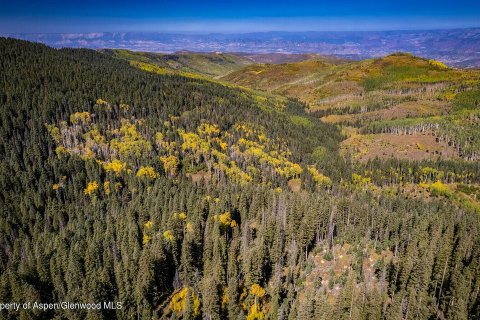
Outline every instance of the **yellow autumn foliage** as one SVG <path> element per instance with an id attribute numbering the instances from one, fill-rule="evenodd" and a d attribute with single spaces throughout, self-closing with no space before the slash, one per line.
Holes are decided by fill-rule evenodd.
<path id="1" fill-rule="evenodd" d="M 193 302 L 193 314 L 196 318 L 200 313 L 200 300 L 198 296 L 194 293 L 193 289 L 187 288 L 189 287 L 184 287 L 183 289 L 173 295 L 169 304 L 170 309 L 174 312 L 180 317 L 186 309 L 188 295 L 189 293 L 191 298 Z"/>
<path id="2" fill-rule="evenodd" d="M 292 178 L 297 176 L 301 174 L 303 171 L 302 167 L 298 164 L 296 163 L 286 162 L 287 166 L 284 167 L 283 172 L 283 173 L 286 177 L 287 178 Z"/>
<path id="3" fill-rule="evenodd" d="M 444 184 L 441 180 L 437 180 L 437 181 L 429 185 L 429 190 L 432 195 L 437 196 L 441 196 L 450 197 L 452 194 L 452 192 L 448 186 Z"/>
<path id="4" fill-rule="evenodd" d="M 83 136 L 88 142 L 89 139 L 91 143 L 92 141 L 97 144 L 105 144 L 106 142 L 106 138 L 101 134 L 99 129 L 98 126 L 94 125 L 90 131 L 86 132 Z"/>
<path id="5" fill-rule="evenodd" d="M 353 173 L 352 176 L 353 183 L 358 186 L 365 186 L 371 183 L 371 178 L 367 177 L 362 177 L 361 175 Z"/>
<path id="6" fill-rule="evenodd" d="M 238 139 L 238 145 L 244 150 L 242 153 L 245 157 L 257 159 L 262 164 L 268 164 L 281 176 L 285 176 L 287 179 L 295 177 L 304 172 L 301 166 L 288 160 L 287 156 L 291 156 L 290 150 L 277 151 L 273 150 L 269 152 L 266 150 L 266 146 L 254 141 L 243 138 Z M 261 140 L 268 141 L 264 135 L 260 135 Z"/>
<path id="7" fill-rule="evenodd" d="M 454 92 L 447 92 L 445 93 L 444 93 L 441 97 L 446 100 L 448 101 L 452 101 L 456 96 L 457 94 Z"/>
<path id="8" fill-rule="evenodd" d="M 80 124 L 78 123 L 85 124 L 89 124 L 91 121 L 91 117 L 90 113 L 85 111 L 86 112 L 77 112 L 71 115 L 70 116 L 70 122 L 73 124 Z"/>
<path id="9" fill-rule="evenodd" d="M 267 138 L 266 135 L 262 133 L 263 134 L 259 134 L 258 137 L 259 141 L 263 143 L 267 143 L 271 140 Z"/>
<path id="10" fill-rule="evenodd" d="M 220 131 L 217 125 L 208 123 L 202 123 L 197 129 L 198 134 L 201 136 L 208 136 L 217 135 L 221 132 Z"/>
<path id="11" fill-rule="evenodd" d="M 95 181 L 91 182 L 89 182 L 84 190 L 84 194 L 86 195 L 90 195 L 94 193 L 98 188 L 98 183 Z"/>
<path id="12" fill-rule="evenodd" d="M 111 192 L 110 186 L 110 182 L 109 181 L 105 181 L 103 185 L 103 188 L 106 195 L 109 195 Z"/>
<path id="13" fill-rule="evenodd" d="M 142 241 L 143 245 L 145 245 L 149 243 L 151 239 L 151 237 L 146 234 L 143 235 L 143 239 Z"/>
<path id="14" fill-rule="evenodd" d="M 93 159 L 95 158 L 95 154 L 91 148 L 87 146 L 86 146 L 83 151 L 83 158 L 88 160 L 89 159 Z"/>
<path id="15" fill-rule="evenodd" d="M 70 154 L 70 151 L 64 147 L 62 146 L 58 146 L 57 148 L 56 146 L 55 152 L 58 158 L 59 156 L 59 159 L 62 155 L 66 155 Z"/>
<path id="16" fill-rule="evenodd" d="M 110 162 L 105 162 L 103 165 L 104 169 L 108 172 L 112 171 L 113 172 L 118 175 L 119 174 L 126 169 L 126 163 L 121 161 L 117 159 L 115 159 Z"/>
<path id="17" fill-rule="evenodd" d="M 433 59 L 428 61 L 430 65 L 431 65 L 438 68 L 438 69 L 442 69 L 443 70 L 448 69 L 448 66 L 443 63 L 439 61 L 435 60 L 434 61 Z"/>
<path id="18" fill-rule="evenodd" d="M 137 130 L 135 125 L 130 123 L 126 120 L 122 120 L 122 124 L 120 128 L 112 131 L 113 134 L 118 136 L 110 141 L 110 147 L 117 151 L 119 155 L 127 157 L 130 156 L 140 157 L 144 153 L 150 152 L 152 148 L 151 144 L 141 136 L 141 135 Z"/>
<path id="19" fill-rule="evenodd" d="M 323 186 L 330 187 L 332 186 L 332 182 L 330 178 L 329 177 L 324 175 L 315 168 L 316 167 L 310 166 L 308 169 L 313 179 L 319 186 Z"/>
<path id="20" fill-rule="evenodd" d="M 52 138 L 57 144 L 60 143 L 61 133 L 60 134 L 60 130 L 57 126 L 50 124 L 49 126 L 47 123 L 46 127 L 48 132 Z"/>
<path id="21" fill-rule="evenodd" d="M 229 165 L 222 163 L 215 164 L 215 167 L 219 169 L 224 172 L 230 178 L 235 182 L 243 183 L 247 183 L 251 181 L 252 177 L 247 173 L 246 173 L 239 168 L 234 161 L 230 161 Z"/>
<path id="22" fill-rule="evenodd" d="M 173 155 L 168 155 L 170 156 L 166 156 L 160 157 L 161 162 L 162 161 L 165 172 L 170 176 L 174 176 L 176 174 L 179 161 L 177 157 Z"/>
<path id="23" fill-rule="evenodd" d="M 261 309 L 259 305 L 255 304 L 253 304 L 250 309 L 249 313 L 246 318 L 248 320 L 261 320 L 265 319 L 265 315 L 263 311 Z"/>
<path id="24" fill-rule="evenodd" d="M 244 132 L 247 137 L 254 133 L 254 130 L 247 125 L 245 124 L 236 124 L 234 127 L 234 128 L 237 132 L 242 131 Z"/>
<path id="25" fill-rule="evenodd" d="M 163 235 L 164 239 L 170 242 L 176 241 L 175 240 L 175 238 L 172 232 L 173 231 L 167 230 L 163 232 Z"/>
<path id="26" fill-rule="evenodd" d="M 421 172 L 420 170 L 422 179 L 424 182 L 431 181 L 436 181 L 442 179 L 444 175 L 444 171 L 440 171 L 434 168 L 428 167 L 422 167 Z"/>
<path id="27" fill-rule="evenodd" d="M 144 226 L 146 229 L 150 229 L 153 225 L 153 222 L 150 220 L 148 221 L 144 224 Z"/>
<path id="28" fill-rule="evenodd" d="M 101 106 L 103 105 L 108 106 L 109 104 L 108 102 L 100 98 L 99 97 L 96 101 L 96 104 Z"/>
<path id="29" fill-rule="evenodd" d="M 146 177 L 150 179 L 155 179 L 158 177 L 158 173 L 156 172 L 155 171 L 153 167 L 149 166 L 143 167 L 143 166 L 137 171 L 136 176 L 139 177 Z"/>
<path id="30" fill-rule="evenodd" d="M 218 215 L 218 219 L 221 224 L 226 227 L 230 227 L 233 228 L 237 226 L 237 222 L 233 219 L 232 218 L 231 213 L 228 211 L 222 214 Z"/>
<path id="31" fill-rule="evenodd" d="M 225 288 L 223 291 L 221 305 L 222 308 L 226 308 L 228 304 L 229 300 L 228 292 Z"/>
<path id="32" fill-rule="evenodd" d="M 216 137 L 215 140 L 215 141 L 223 151 L 227 150 L 228 144 L 225 142 L 220 138 Z"/>
<path id="33" fill-rule="evenodd" d="M 209 141 L 202 138 L 197 134 L 192 132 L 185 132 L 181 130 L 178 131 L 183 141 L 182 146 L 181 146 L 183 151 L 187 151 L 189 150 L 193 152 L 197 156 L 209 153 L 211 146 Z"/>
<path id="34" fill-rule="evenodd" d="M 186 213 L 184 212 L 180 212 L 178 215 L 178 219 L 182 221 L 184 221 L 187 217 Z"/>
<path id="35" fill-rule="evenodd" d="M 161 132 L 157 132 L 155 135 L 155 141 L 158 145 L 162 145 L 161 144 L 163 140 L 164 136 Z"/>
<path id="36" fill-rule="evenodd" d="M 194 231 L 193 226 L 190 222 L 187 222 L 186 225 L 186 230 L 188 233 L 192 233 Z"/>
<path id="37" fill-rule="evenodd" d="M 263 288 L 258 284 L 253 284 L 250 288 L 250 294 L 251 294 L 259 298 L 262 298 L 265 294 L 266 293 L 264 288 Z"/>

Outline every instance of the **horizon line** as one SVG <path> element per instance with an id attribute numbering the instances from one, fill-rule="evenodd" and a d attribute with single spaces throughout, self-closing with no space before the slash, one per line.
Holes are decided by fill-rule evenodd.
<path id="1" fill-rule="evenodd" d="M 144 33 L 167 34 L 171 35 L 180 34 L 203 35 L 213 35 L 217 34 L 224 35 L 237 35 L 261 33 L 318 33 L 327 32 L 350 33 L 384 32 L 396 32 L 429 31 L 442 31 L 457 30 L 476 29 L 480 29 L 480 25 L 476 26 L 456 27 L 426 28 L 418 28 L 406 29 L 402 28 L 396 29 L 360 30 L 337 30 L 333 29 L 323 30 L 306 30 L 300 31 L 278 30 L 249 31 L 247 32 L 234 31 L 230 32 L 208 31 L 180 31 L 182 30 L 174 31 L 148 30 L 143 30 L 99 31 L 60 32 L 4 32 L 0 31 L 0 35 L 13 35 L 17 34 L 32 35 L 42 35 L 47 34 L 52 35 L 75 34 L 88 34 L 103 33 L 108 34 L 131 33 Z"/>

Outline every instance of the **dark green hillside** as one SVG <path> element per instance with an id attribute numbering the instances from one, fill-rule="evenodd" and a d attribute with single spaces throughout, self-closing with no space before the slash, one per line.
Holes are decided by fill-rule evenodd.
<path id="1" fill-rule="evenodd" d="M 476 205 L 479 170 L 477 163 L 429 161 L 375 161 L 354 164 L 340 156 L 339 147 L 343 136 L 337 127 L 304 113 L 305 105 L 296 100 L 272 101 L 248 91 L 190 77 L 149 73 L 130 66 L 128 62 L 91 50 L 66 49 L 58 50 L 37 44 L 0 37 L 0 302 L 122 302 L 122 309 L 0 311 L 0 319 L 397 319 L 474 319 L 480 317 L 478 288 L 480 284 L 480 218 Z M 399 181 L 423 185 L 422 189 L 403 194 L 398 187 Z M 444 185 L 455 181 L 459 192 L 454 193 Z"/>

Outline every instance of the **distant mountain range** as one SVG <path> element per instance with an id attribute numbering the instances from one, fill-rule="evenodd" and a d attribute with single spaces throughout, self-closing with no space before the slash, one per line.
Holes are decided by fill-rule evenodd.
<path id="1" fill-rule="evenodd" d="M 311 53 L 326 55 L 333 55 L 353 59 L 360 59 L 383 56 L 398 51 L 409 52 L 419 56 L 436 59 L 454 67 L 473 68 L 480 68 L 480 28 L 470 28 L 468 29 L 401 31 L 336 32 L 273 32 L 234 34 L 171 34 L 150 32 L 102 33 L 54 34 L 0 34 L 1 36 L 41 42 L 54 47 L 81 47 L 97 49 L 102 48 L 120 48 L 139 51 L 162 52 L 168 53 L 183 50 L 207 52 L 284 53 L 294 53 L 298 54 Z"/>

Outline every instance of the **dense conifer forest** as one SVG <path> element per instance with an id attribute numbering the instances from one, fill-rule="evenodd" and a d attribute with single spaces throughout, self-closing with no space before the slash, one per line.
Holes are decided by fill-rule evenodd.
<path id="1" fill-rule="evenodd" d="M 340 144 L 345 137 L 339 126 L 320 121 L 314 114 L 305 112 L 306 104 L 293 98 L 277 97 L 199 77 L 147 72 L 100 52 L 84 49 L 55 49 L 34 43 L 0 37 L 0 302 L 121 302 L 121 309 L 79 310 L 1 310 L 0 319 L 432 319 L 480 319 L 480 176 L 479 161 L 439 159 L 421 160 L 377 159 L 357 163 L 341 155 Z"/>

